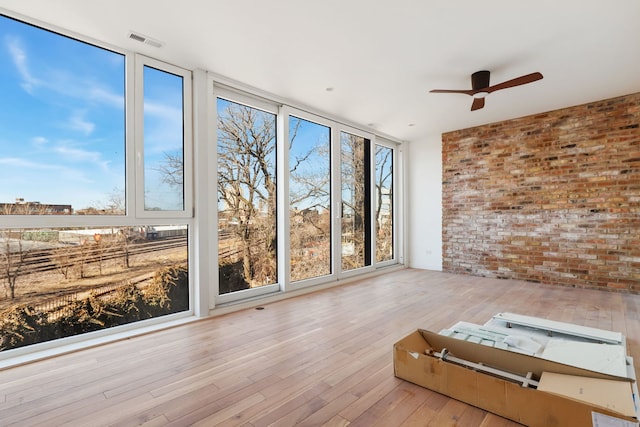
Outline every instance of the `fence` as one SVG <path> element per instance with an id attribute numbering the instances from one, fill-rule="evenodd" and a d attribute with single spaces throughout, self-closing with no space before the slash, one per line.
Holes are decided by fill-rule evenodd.
<path id="1" fill-rule="evenodd" d="M 34 304 L 33 309 L 37 312 L 45 314 L 49 322 L 57 320 L 71 313 L 71 304 L 92 295 L 97 298 L 109 298 L 110 295 L 119 289 L 132 284 L 136 285 L 140 285 L 149 280 L 153 277 L 153 273 L 133 279 L 107 285 L 92 289 L 92 291 L 76 292 L 53 298 Z"/>

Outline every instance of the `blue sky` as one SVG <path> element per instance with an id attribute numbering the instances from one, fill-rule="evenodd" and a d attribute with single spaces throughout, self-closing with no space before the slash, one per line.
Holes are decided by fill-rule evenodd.
<path id="1" fill-rule="evenodd" d="M 182 77 L 149 67 L 145 67 L 144 76 L 144 114 L 145 194 L 145 205 L 149 208 L 160 208 L 164 210 L 182 210 L 184 206 L 183 191 L 162 182 L 162 176 L 158 171 L 165 159 L 165 154 L 179 155 L 182 151 L 183 131 L 182 113 L 183 91 Z"/>
<path id="2" fill-rule="evenodd" d="M 99 208 L 106 207 L 113 195 L 124 201 L 125 177 L 125 56 L 99 48 L 0 16 L 0 168 L 0 202 L 12 202 L 18 197 L 43 203 L 70 204 L 76 210 L 91 206 Z M 182 82 L 170 84 L 167 90 L 158 90 L 167 80 L 163 73 L 151 73 L 145 104 L 145 159 L 148 168 L 164 157 L 164 152 L 174 152 L 182 148 Z M 150 204 L 170 210 L 182 204 L 182 198 L 170 197 L 177 192 L 160 184 L 159 177 L 149 174 L 145 187 Z"/>
<path id="3" fill-rule="evenodd" d="M 17 197 L 43 203 L 70 204 L 77 209 L 106 202 L 110 193 L 124 191 L 124 56 L 100 49 L 23 24 L 0 16 L 0 91 L 2 98 L 0 107 L 0 202 L 11 202 Z"/>
<path id="4" fill-rule="evenodd" d="M 294 167 L 299 160 L 306 159 L 296 166 L 296 176 L 315 177 L 310 181 L 317 183 L 326 180 L 323 189 L 326 193 L 330 194 L 330 151 L 329 147 L 330 139 L 330 128 L 323 125 L 292 116 L 290 120 L 290 133 L 291 138 L 297 125 L 298 129 L 290 151 L 290 167 Z M 304 209 L 311 205 L 315 206 L 319 203 L 329 209 L 328 196 L 324 195 L 320 197 L 309 197 L 308 199 L 295 204 L 295 208 Z M 300 193 L 305 193 L 307 188 L 301 183 L 307 181 L 298 182 L 293 178 L 290 183 L 290 191 L 294 199 Z M 319 149 L 311 152 L 314 147 Z"/>

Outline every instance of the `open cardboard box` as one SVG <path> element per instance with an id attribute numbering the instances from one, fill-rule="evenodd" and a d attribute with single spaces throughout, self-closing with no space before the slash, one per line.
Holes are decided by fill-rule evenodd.
<path id="1" fill-rule="evenodd" d="M 629 393 L 622 393 L 620 399 L 631 399 L 631 403 L 635 409 L 633 391 L 637 394 L 632 365 L 630 369 L 630 378 L 613 376 L 583 369 L 523 354 L 486 346 L 441 335 L 430 331 L 419 329 L 394 344 L 394 366 L 395 376 L 528 426 L 550 427 L 555 426 L 604 426 L 619 427 L 638 426 L 637 408 L 634 416 L 625 415 L 613 409 L 605 403 L 601 405 L 524 386 L 518 383 L 449 362 L 427 353 L 441 353 L 444 348 L 455 357 L 478 363 L 525 377 L 530 372 L 535 380 L 539 380 L 543 372 L 550 372 L 594 379 L 619 381 L 623 390 L 629 387 Z"/>

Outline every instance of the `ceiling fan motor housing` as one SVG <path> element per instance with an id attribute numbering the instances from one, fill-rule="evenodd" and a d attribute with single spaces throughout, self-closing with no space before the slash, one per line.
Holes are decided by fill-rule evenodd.
<path id="1" fill-rule="evenodd" d="M 473 90 L 483 89 L 489 87 L 490 79 L 490 71 L 485 70 L 475 72 L 471 75 L 472 87 Z"/>

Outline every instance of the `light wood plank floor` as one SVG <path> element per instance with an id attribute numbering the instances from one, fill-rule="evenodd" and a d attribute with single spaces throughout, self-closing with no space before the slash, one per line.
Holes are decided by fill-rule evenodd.
<path id="1" fill-rule="evenodd" d="M 461 320 L 483 324 L 495 313 L 507 311 L 622 332 L 626 335 L 630 354 L 640 361 L 640 296 L 593 290 L 554 287 L 518 281 L 488 279 L 409 269 L 263 306 L 264 310 L 250 309 L 21 366 L 0 371 L 0 424 L 37 426 L 230 425 L 255 426 L 321 425 L 328 426 L 516 426 L 517 424 L 393 377 L 392 344 L 418 327 L 437 331 Z"/>

